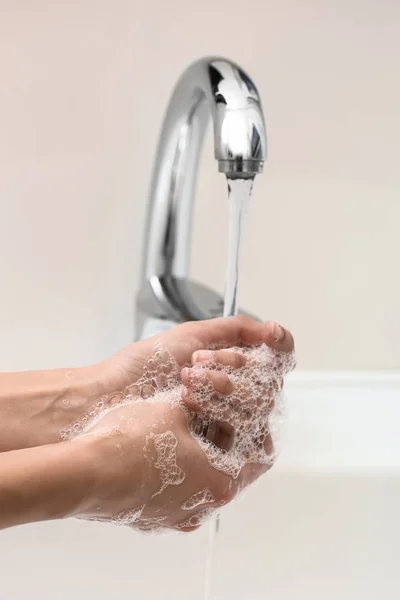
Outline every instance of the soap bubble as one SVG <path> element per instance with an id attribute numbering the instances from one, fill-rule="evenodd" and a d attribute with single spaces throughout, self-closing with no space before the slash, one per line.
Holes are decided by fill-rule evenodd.
<path id="1" fill-rule="evenodd" d="M 104 414 L 116 407 L 137 402 L 156 403 L 165 402 L 184 411 L 188 418 L 188 425 L 190 433 L 200 446 L 211 466 L 236 480 L 245 465 L 250 464 L 263 465 L 266 469 L 274 463 L 277 454 L 279 434 L 285 415 L 285 400 L 283 392 L 283 378 L 296 366 L 294 353 L 279 352 L 264 345 L 229 348 L 229 351 L 241 354 L 244 360 L 243 366 L 235 367 L 216 362 L 214 351 L 206 362 L 196 362 L 190 370 L 190 400 L 196 408 L 196 413 L 189 411 L 182 401 L 181 367 L 165 347 L 157 343 L 152 355 L 144 366 L 142 376 L 133 384 L 121 391 L 100 397 L 80 421 L 60 431 L 62 439 L 70 440 L 89 431 Z M 178 463 L 177 456 L 178 440 L 167 424 L 157 422 L 147 436 L 143 454 L 146 460 L 151 460 L 160 477 L 160 488 L 152 497 L 161 494 L 167 487 L 180 485 L 185 479 L 185 473 Z M 191 495 L 181 506 L 182 510 L 195 512 L 176 526 L 179 530 L 196 527 L 217 513 L 214 494 L 207 487 Z M 115 515 L 111 520 L 115 525 L 129 525 L 144 532 L 157 533 L 169 531 L 164 522 L 167 516 L 145 517 L 145 504 Z M 211 371 L 227 376 L 231 383 L 231 392 L 227 394 L 216 393 L 213 381 L 208 377 Z M 227 447 L 218 444 L 218 436 L 223 429 L 230 441 Z M 165 431 L 159 432 L 160 425 L 165 426 Z"/>

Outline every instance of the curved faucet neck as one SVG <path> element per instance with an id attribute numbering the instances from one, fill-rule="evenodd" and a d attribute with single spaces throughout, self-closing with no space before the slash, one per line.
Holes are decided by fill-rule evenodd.
<path id="1" fill-rule="evenodd" d="M 214 133 L 214 152 L 220 172 L 225 173 L 228 178 L 252 178 L 262 171 L 266 153 L 266 138 L 264 120 L 259 95 L 250 78 L 234 63 L 217 57 L 197 61 L 184 72 L 173 93 L 164 120 L 155 161 L 148 208 L 141 289 L 138 296 L 138 321 L 142 323 L 150 317 L 178 322 L 208 318 L 222 314 L 222 299 L 210 289 L 188 280 L 192 212 L 199 156 L 208 121 L 211 117 Z"/>
<path id="2" fill-rule="evenodd" d="M 209 117 L 213 122 L 215 157 L 218 162 L 219 170 L 231 178 L 247 178 L 261 172 L 266 155 L 266 138 L 263 114 L 260 99 L 255 86 L 247 75 L 234 63 L 217 57 L 197 61 L 186 70 L 176 85 L 165 116 L 156 157 L 150 194 L 147 229 L 148 235 L 145 246 L 143 276 L 147 280 L 154 276 L 187 277 L 190 249 L 189 245 L 191 217 L 200 152 Z"/>

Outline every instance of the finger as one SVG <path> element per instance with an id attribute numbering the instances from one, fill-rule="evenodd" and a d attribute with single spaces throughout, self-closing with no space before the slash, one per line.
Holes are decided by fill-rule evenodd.
<path id="1" fill-rule="evenodd" d="M 266 437 L 265 441 L 264 442 L 264 448 L 265 452 L 268 457 L 271 457 L 271 462 L 273 462 L 274 458 L 274 449 L 273 440 L 271 434 L 269 433 Z"/>
<path id="2" fill-rule="evenodd" d="M 234 390 L 234 386 L 231 380 L 227 374 L 222 372 L 215 371 L 207 371 L 206 376 L 213 386 L 215 392 L 222 395 L 227 395 L 231 394 Z"/>
<path id="3" fill-rule="evenodd" d="M 187 387 L 183 387 L 181 393 L 181 397 L 183 402 L 187 409 L 188 409 L 193 412 L 200 412 L 201 408 L 200 406 L 195 400 L 192 395 L 191 390 Z"/>
<path id="4" fill-rule="evenodd" d="M 263 325 L 263 342 L 270 347 L 275 349 L 279 351 L 290 352 L 294 350 L 294 340 L 292 334 L 286 329 L 277 323 L 272 321 L 269 321 Z"/>
<path id="5" fill-rule="evenodd" d="M 192 365 L 195 365 L 197 363 L 206 362 L 215 363 L 221 365 L 228 366 L 232 367 L 236 369 L 243 367 L 246 363 L 246 359 L 244 355 L 238 352 L 236 352 L 230 349 L 224 350 L 218 350 L 214 351 L 210 350 L 201 350 L 194 353 L 192 357 Z"/>
<path id="6" fill-rule="evenodd" d="M 185 367 L 181 372 L 181 380 L 185 388 L 194 389 L 198 386 L 204 387 L 223 395 L 228 395 L 232 393 L 234 389 L 234 387 L 229 377 L 226 373 L 210 370 L 201 372 Z"/>
<path id="7" fill-rule="evenodd" d="M 241 344 L 249 345 L 262 343 L 263 339 L 263 324 L 256 321 L 248 317 L 238 315 L 238 316 L 226 318 L 217 318 L 195 323 L 191 323 L 190 326 L 198 339 L 202 341 L 205 347 L 215 344 L 226 344 L 230 346 Z"/>
<path id="8" fill-rule="evenodd" d="M 256 405 L 257 409 L 261 409 L 265 410 L 269 413 L 274 409 L 275 405 L 275 401 L 277 397 L 281 392 L 283 388 L 283 377 L 278 375 L 273 380 L 272 378 L 269 385 L 266 389 L 261 383 L 260 386 L 260 393 L 256 401 Z M 256 381 L 256 386 L 258 383 Z"/>
<path id="9" fill-rule="evenodd" d="M 243 467 L 239 476 L 241 489 L 251 484 L 255 481 L 262 475 L 267 472 L 273 467 L 276 458 L 272 436 L 269 432 L 264 441 L 263 446 L 265 454 L 265 460 L 261 463 L 248 463 Z"/>
<path id="10" fill-rule="evenodd" d="M 182 400 L 188 409 L 195 412 L 200 412 L 201 408 L 199 403 L 196 401 L 196 397 L 192 393 L 194 385 L 193 377 L 193 373 L 191 369 L 186 367 L 181 370 L 181 380 L 184 387 L 182 389 L 181 396 Z M 203 376 L 203 382 L 205 382 L 205 378 Z"/>
<path id="11" fill-rule="evenodd" d="M 187 368 L 182 370 L 181 376 L 182 382 L 185 386 L 182 390 L 181 395 L 182 401 L 189 410 L 200 414 L 202 418 L 206 418 L 212 421 L 226 420 L 230 421 L 230 412 L 236 408 L 223 401 L 223 396 L 228 396 L 233 392 L 234 388 L 227 374 L 217 371 L 195 372 L 191 369 Z M 200 387 L 202 391 L 201 395 L 195 394 Z"/>

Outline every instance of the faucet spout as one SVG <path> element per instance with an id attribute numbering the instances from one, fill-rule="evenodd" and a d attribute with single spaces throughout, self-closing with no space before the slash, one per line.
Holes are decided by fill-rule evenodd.
<path id="1" fill-rule="evenodd" d="M 194 62 L 183 74 L 175 88 L 165 116 L 155 161 L 149 202 L 142 272 L 142 285 L 138 300 L 138 311 L 143 315 L 180 322 L 191 319 L 209 318 L 220 314 L 221 302 L 213 292 L 188 280 L 192 208 L 201 147 L 208 122 L 211 118 L 214 134 L 214 152 L 219 171 L 231 179 L 240 178 L 253 178 L 262 171 L 266 155 L 266 137 L 264 119 L 259 95 L 254 84 L 244 71 L 234 63 L 220 58 L 206 58 Z"/>

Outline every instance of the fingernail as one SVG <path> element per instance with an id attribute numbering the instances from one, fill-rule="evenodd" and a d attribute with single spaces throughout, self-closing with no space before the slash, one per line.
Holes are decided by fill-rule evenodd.
<path id="1" fill-rule="evenodd" d="M 182 397 L 184 400 L 188 398 L 190 394 L 190 390 L 188 388 L 184 387 L 182 390 Z"/>
<path id="2" fill-rule="evenodd" d="M 187 367 L 185 367 L 181 372 L 181 379 L 184 384 L 188 384 L 190 379 L 190 369 Z"/>
<path id="3" fill-rule="evenodd" d="M 214 357 L 214 355 L 213 351 L 209 350 L 202 350 L 195 352 L 193 355 L 193 360 L 192 358 L 193 363 L 201 362 L 206 361 L 212 361 Z"/>
<path id="4" fill-rule="evenodd" d="M 279 324 L 275 322 L 270 322 L 270 327 L 272 334 L 274 342 L 279 342 L 283 340 L 285 334 L 284 330 Z"/>

